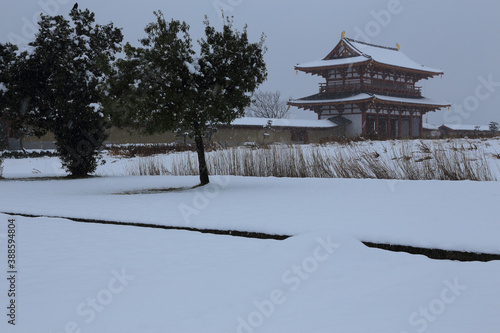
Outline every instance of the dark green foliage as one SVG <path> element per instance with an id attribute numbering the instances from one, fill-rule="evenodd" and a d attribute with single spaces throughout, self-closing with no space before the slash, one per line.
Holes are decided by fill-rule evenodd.
<path id="1" fill-rule="evenodd" d="M 126 158 L 132 158 L 138 156 L 142 157 L 153 156 L 159 154 L 166 154 L 178 152 L 195 151 L 195 147 L 190 144 L 174 143 L 169 144 L 142 144 L 114 145 L 108 148 L 108 154 L 111 156 L 118 156 Z"/>
<path id="2" fill-rule="evenodd" d="M 11 81 L 13 92 L 9 99 L 9 113 L 17 122 L 17 128 L 27 124 L 34 129 L 34 133 L 39 136 L 49 131 L 54 132 L 58 152 L 64 167 L 75 177 L 83 177 L 93 172 L 97 166 L 98 150 L 106 137 L 105 129 L 107 121 L 100 109 L 101 97 L 100 84 L 105 81 L 105 73 L 109 71 L 110 64 L 114 59 L 114 54 L 120 50 L 120 44 L 123 38 L 120 29 L 114 28 L 113 24 L 103 25 L 95 24 L 94 14 L 87 10 L 80 10 L 76 4 L 70 12 L 71 22 L 62 16 L 46 16 L 42 15 L 35 41 L 30 44 L 32 51 L 20 54 L 12 71 Z"/>
<path id="3" fill-rule="evenodd" d="M 124 48 L 126 59 L 119 59 L 116 64 L 117 69 L 110 81 L 111 96 L 116 98 L 108 101 L 108 107 L 117 112 L 112 112 L 116 125 L 139 127 L 147 133 L 164 132 L 173 128 L 181 119 L 186 97 L 191 92 L 189 88 L 191 85 L 189 71 L 184 62 L 192 62 L 191 41 L 187 32 L 189 27 L 184 23 L 172 20 L 168 25 L 161 15 L 157 13 L 158 21 L 147 26 L 145 30 L 149 34 L 147 38 L 141 40 L 142 47 L 136 48 L 127 43 Z"/>
<path id="4" fill-rule="evenodd" d="M 198 87 L 198 99 L 196 105 L 200 105 L 198 109 L 204 111 L 192 112 L 192 117 L 187 117 L 187 122 L 191 122 L 190 127 L 195 127 L 196 122 L 203 124 L 203 130 L 212 123 L 223 123 L 228 124 L 236 118 L 244 115 L 244 110 L 251 102 L 251 95 L 266 78 L 267 74 L 264 58 L 263 37 L 259 43 L 249 43 L 246 27 L 242 33 L 233 30 L 232 23 L 228 19 L 220 33 L 205 20 L 205 32 L 206 38 L 199 41 L 201 47 L 200 56 L 197 61 L 199 69 L 199 74 L 195 76 Z"/>
<path id="5" fill-rule="evenodd" d="M 263 38 L 257 43 L 249 43 L 246 28 L 241 32 L 234 30 L 231 21 L 227 20 L 221 32 L 217 31 L 205 19 L 205 38 L 199 41 L 201 51 L 197 57 L 188 33 L 189 27 L 186 23 L 173 20 L 167 23 L 161 12 L 155 12 L 157 20 L 146 27 L 147 37 L 141 40 L 142 47 L 125 46 L 126 59 L 117 61 L 116 68 L 109 83 L 112 98 L 107 103 L 116 125 L 140 127 L 147 133 L 162 132 L 179 129 L 183 132 L 187 132 L 194 138 L 198 154 L 201 185 L 209 182 L 205 159 L 203 137 L 218 123 L 228 124 L 236 118 L 243 115 L 245 107 L 250 104 L 253 91 L 267 78 L 267 72 L 263 57 Z"/>
<path id="6" fill-rule="evenodd" d="M 72 176 L 77 177 L 82 177 L 87 175 L 95 170 L 98 164 L 97 160 L 100 154 L 99 150 L 107 136 L 105 131 L 103 118 L 90 116 L 84 117 L 79 115 L 80 118 L 74 122 L 70 120 L 60 129 L 55 128 L 54 131 L 56 147 L 63 166 L 69 171 Z"/>
<path id="7" fill-rule="evenodd" d="M 7 112 L 6 112 L 8 97 L 11 93 L 12 89 L 11 88 L 10 70 L 14 63 L 16 56 L 17 47 L 11 44 L 0 44 L 0 150 L 7 148 L 8 144 L 8 133 L 7 122 L 9 119 Z"/>
<path id="8" fill-rule="evenodd" d="M 489 128 L 492 133 L 492 134 L 494 137 L 499 130 L 499 123 L 494 121 L 491 121 L 489 125 Z"/>
<path id="9" fill-rule="evenodd" d="M 6 149 L 8 146 L 8 133 L 7 124 L 4 122 L 0 120 L 0 151 Z M 1 165 L 1 161 L 0 159 L 0 163 Z"/>
<path id="10" fill-rule="evenodd" d="M 7 106 L 7 97 L 9 93 L 10 83 L 10 70 L 14 63 L 16 58 L 17 46 L 8 43 L 6 44 L 0 44 L 0 117 L 3 115 Z"/>
<path id="11" fill-rule="evenodd" d="M 27 151 L 17 150 L 14 150 L 10 151 L 5 151 L 0 154 L 1 158 L 18 159 L 30 158 L 49 157 L 56 157 L 58 156 L 57 152 L 48 150 L 36 151 Z"/>

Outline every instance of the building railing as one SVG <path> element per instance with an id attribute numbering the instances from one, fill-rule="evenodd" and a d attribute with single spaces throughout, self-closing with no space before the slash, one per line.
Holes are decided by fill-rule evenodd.
<path id="1" fill-rule="evenodd" d="M 414 97 L 422 97 L 421 91 L 421 87 L 406 87 L 402 85 L 391 83 L 373 82 L 369 83 L 350 83 L 335 85 L 328 85 L 325 83 L 319 83 L 319 93 L 348 93 L 363 92 L 361 91 L 376 93 L 387 94 L 391 95 L 391 94 L 403 96 Z"/>

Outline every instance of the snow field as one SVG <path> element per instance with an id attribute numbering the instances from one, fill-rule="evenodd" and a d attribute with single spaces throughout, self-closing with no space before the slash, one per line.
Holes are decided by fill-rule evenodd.
<path id="1" fill-rule="evenodd" d="M 1 321 L 2 332 L 228 332 L 329 332 L 333 329 L 345 332 L 381 331 L 386 332 L 496 332 L 500 324 L 500 317 L 493 314 L 500 308 L 500 291 L 498 284 L 499 262 L 467 263 L 431 260 L 421 256 L 388 252 L 363 246 L 358 240 L 332 229 L 300 235 L 283 241 L 250 239 L 202 234 L 192 232 L 161 230 L 79 223 L 58 219 L 16 217 L 19 248 L 18 323 L 15 328 Z M 0 215 L 0 230 L 5 231 L 7 215 Z M 6 289 L 4 280 L 0 287 Z"/>
<path id="2" fill-rule="evenodd" d="M 357 179 L 268 178 L 223 176 L 213 176 L 211 184 L 201 188 L 189 188 L 199 183 L 197 176 L 122 176 L 79 180 L 7 181 L 2 182 L 2 192 L 6 194 L 0 203 L 0 211 L 14 213 L 153 224 L 208 229 L 234 230 L 283 235 L 297 235 L 333 227 L 362 241 L 475 252 L 500 253 L 500 227 L 497 209 L 500 192 L 500 182 L 444 181 L 413 181 Z M 185 188 L 177 191 L 151 191 L 171 188 Z"/>

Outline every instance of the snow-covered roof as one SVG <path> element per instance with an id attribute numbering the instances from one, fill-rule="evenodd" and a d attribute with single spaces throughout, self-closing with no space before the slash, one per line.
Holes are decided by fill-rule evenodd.
<path id="1" fill-rule="evenodd" d="M 389 102 L 395 102 L 405 104 L 410 104 L 429 105 L 443 107 L 449 106 L 449 104 L 441 102 L 435 101 L 429 98 L 409 98 L 397 97 L 365 93 L 361 93 L 356 95 L 348 97 L 343 98 L 327 99 L 299 99 L 290 101 L 290 104 L 294 105 L 299 104 L 318 104 L 339 103 L 359 101 L 362 101 L 370 99 Z"/>
<path id="2" fill-rule="evenodd" d="M 350 102 L 368 100 L 372 98 L 373 96 L 369 94 L 365 93 L 361 93 L 352 96 L 340 98 L 330 99 L 300 99 L 292 100 L 289 102 L 291 105 L 300 104 L 320 104 L 331 103 Z"/>
<path id="3" fill-rule="evenodd" d="M 377 62 L 384 64 L 400 67 L 436 73 L 442 73 L 442 70 L 436 69 L 421 65 L 412 60 L 401 51 L 396 48 L 390 48 L 373 45 L 360 42 L 351 39 L 345 38 L 346 43 L 348 44 L 356 50 L 360 52 L 365 56 L 371 58 Z"/>
<path id="4" fill-rule="evenodd" d="M 338 126 L 327 119 L 320 120 L 300 119 L 283 119 L 267 118 L 247 117 L 243 117 L 235 120 L 230 125 L 237 126 L 259 126 L 263 127 L 267 125 L 270 119 L 272 122 L 272 127 L 292 127 L 315 128 L 330 128 Z"/>
<path id="5" fill-rule="evenodd" d="M 432 130 L 436 130 L 440 127 L 439 126 L 427 123 L 423 123 L 422 126 L 425 129 Z"/>
<path id="6" fill-rule="evenodd" d="M 364 62 L 368 60 L 365 56 L 358 56 L 354 57 L 343 58 L 333 59 L 327 59 L 329 60 L 321 59 L 309 62 L 299 64 L 295 67 L 300 68 L 306 68 L 323 67 L 327 67 L 341 65 L 346 65 Z"/>
<path id="7" fill-rule="evenodd" d="M 443 102 L 432 100 L 434 99 L 426 98 L 427 97 L 419 98 L 408 98 L 380 95 L 375 94 L 373 95 L 376 99 L 384 101 L 396 102 L 414 104 L 434 105 L 437 106 L 446 107 L 450 105 L 451 104 Z"/>
<path id="8" fill-rule="evenodd" d="M 441 126 L 444 126 L 450 129 L 458 131 L 475 131 L 477 126 L 478 127 L 477 130 L 482 131 L 488 131 L 490 130 L 489 125 L 476 125 L 456 124 L 444 124 Z"/>
<path id="9" fill-rule="evenodd" d="M 396 48 L 392 48 L 368 44 L 347 38 L 340 40 L 344 42 L 359 56 L 335 59 L 325 59 L 299 64 L 295 67 L 299 69 L 303 68 L 328 67 L 332 66 L 359 63 L 365 62 L 371 60 L 381 64 L 415 70 L 437 74 L 442 74 L 443 70 L 436 69 L 421 65 L 411 59 L 402 52 Z"/>

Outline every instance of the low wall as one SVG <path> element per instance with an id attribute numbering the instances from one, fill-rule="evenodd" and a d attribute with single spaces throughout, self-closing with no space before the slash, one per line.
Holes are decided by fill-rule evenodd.
<path id="1" fill-rule="evenodd" d="M 342 126 L 323 128 L 277 127 L 272 130 L 257 126 L 219 126 L 218 130 L 212 135 L 211 140 L 213 143 L 228 146 L 242 145 L 246 143 L 264 144 L 281 143 L 287 144 L 296 143 L 319 143 L 325 141 L 341 138 L 345 135 L 345 130 Z M 108 132 L 109 136 L 105 144 L 147 144 L 164 143 L 183 142 L 192 143 L 193 139 L 176 136 L 173 132 L 151 135 L 145 135 L 141 133 L 115 128 L 111 128 Z M 23 140 L 23 146 L 27 149 L 55 149 L 53 134 L 49 133 L 40 138 L 34 137 L 28 137 Z"/>

